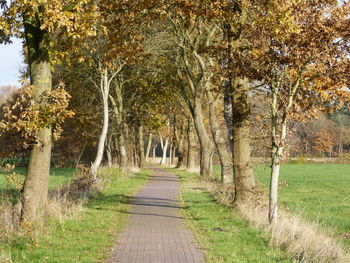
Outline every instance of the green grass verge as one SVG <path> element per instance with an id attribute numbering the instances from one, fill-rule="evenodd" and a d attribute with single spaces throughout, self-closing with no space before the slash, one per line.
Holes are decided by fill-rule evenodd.
<path id="1" fill-rule="evenodd" d="M 279 192 L 280 205 L 285 208 L 289 209 L 295 214 L 299 214 L 303 217 L 311 221 L 316 222 L 337 235 L 341 241 L 350 250 L 350 239 L 342 238 L 344 234 L 350 233 L 350 164 L 284 164 L 281 169 L 280 181 L 282 185 Z M 269 166 L 265 165 L 255 167 L 255 174 L 263 189 L 268 193 L 270 172 Z"/>
<path id="2" fill-rule="evenodd" d="M 217 203 L 214 197 L 202 187 L 197 175 L 183 171 L 175 170 L 171 170 L 181 177 L 181 193 L 183 204 L 186 209 L 182 210 L 184 215 L 187 219 L 187 222 L 196 234 L 198 240 L 206 255 L 207 262 L 214 263 L 224 262 L 229 263 L 272 263 L 277 262 L 281 263 L 294 262 L 286 254 L 277 249 L 270 248 L 266 240 L 260 232 L 250 227 L 247 221 L 242 219 L 234 209 Z"/>
<path id="3" fill-rule="evenodd" d="M 66 220 L 46 235 L 38 239 L 37 243 L 27 242 L 18 242 L 11 248 L 12 256 L 13 263 L 82 263 L 103 262 L 108 256 L 110 249 L 115 244 L 116 233 L 121 230 L 127 217 L 127 213 L 129 206 L 130 197 L 146 182 L 150 173 L 149 171 L 144 170 L 129 178 L 124 178 L 119 175 L 114 174 L 102 192 L 92 199 L 86 204 L 82 213 L 76 218 Z"/>

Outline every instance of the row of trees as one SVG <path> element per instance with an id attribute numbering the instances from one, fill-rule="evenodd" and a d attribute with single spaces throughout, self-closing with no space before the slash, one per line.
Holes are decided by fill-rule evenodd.
<path id="1" fill-rule="evenodd" d="M 349 104 L 349 64 L 348 45 L 349 5 L 332 0 L 322 1 L 293 0 L 285 1 L 212 0 L 202 1 L 173 0 L 169 1 L 95 1 L 85 0 L 63 1 L 18 1 L 1 1 L 0 35 L 3 41 L 9 41 L 10 35 L 25 38 L 30 86 L 4 107 L 3 131 L 17 131 L 26 141 L 30 154 L 28 170 L 22 196 L 22 219 L 32 221 L 41 205 L 46 201 L 53 130 L 57 135 L 63 132 L 61 145 L 73 144 L 69 154 L 80 157 L 96 143 L 96 155 L 91 164 L 90 175 L 95 179 L 105 151 L 109 165 L 116 161 L 122 170 L 131 163 L 142 166 L 153 144 L 144 145 L 144 134 L 158 134 L 164 153 L 169 146 L 172 157 L 177 151 L 181 167 L 186 159 L 188 168 L 194 166 L 195 132 L 199 140 L 200 175 L 211 178 L 213 154 L 217 153 L 221 168 L 221 182 L 235 184 L 235 203 L 239 205 L 253 202 L 256 188 L 251 159 L 251 129 L 258 129 L 257 136 L 269 137 L 272 161 L 269 220 L 273 223 L 277 217 L 277 191 L 280 165 L 283 161 L 288 134 L 288 120 L 299 122 L 316 116 L 319 111 L 329 112 L 342 109 Z M 64 119 L 71 117 L 74 111 L 75 116 L 62 124 Z M 67 102 L 71 95 L 70 109 Z M 259 100 L 261 107 L 254 107 Z M 95 134 L 100 133 L 96 142 Z M 28 105 L 21 107 L 26 100 Z M 62 152 L 66 147 L 60 146 Z"/>

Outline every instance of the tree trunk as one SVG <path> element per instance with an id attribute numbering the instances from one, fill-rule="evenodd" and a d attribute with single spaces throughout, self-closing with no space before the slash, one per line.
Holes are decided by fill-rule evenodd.
<path id="1" fill-rule="evenodd" d="M 231 82 L 230 80 L 226 80 L 224 84 L 224 118 L 226 123 L 227 131 L 227 138 L 229 146 L 230 152 L 233 153 L 233 116 L 232 101 L 231 86 Z"/>
<path id="2" fill-rule="evenodd" d="M 175 143 L 172 148 L 172 163 L 170 164 L 175 165 L 176 155 L 176 148 Z"/>
<path id="3" fill-rule="evenodd" d="M 106 152 L 108 167 L 111 168 L 112 166 L 112 155 L 110 147 L 106 147 Z"/>
<path id="4" fill-rule="evenodd" d="M 128 157 L 126 145 L 126 141 L 124 136 L 124 132 L 122 130 L 118 136 L 118 142 L 120 158 L 120 169 L 121 171 L 125 171 L 127 169 L 128 165 Z"/>
<path id="5" fill-rule="evenodd" d="M 184 127 L 182 127 L 181 130 L 178 140 L 178 161 L 176 167 L 177 168 L 183 168 L 185 165 L 185 159 L 186 153 L 184 145 L 184 138 L 185 134 L 184 131 Z"/>
<path id="6" fill-rule="evenodd" d="M 235 88 L 232 102 L 233 114 L 233 120 L 234 150 L 233 157 L 235 181 L 235 203 L 237 205 L 250 202 L 255 192 L 256 185 L 251 163 L 250 134 L 250 106 L 248 100 L 248 95 L 249 87 L 247 79 L 240 79 L 235 84 Z"/>
<path id="7" fill-rule="evenodd" d="M 100 90 L 102 95 L 103 109 L 103 125 L 100 136 L 99 137 L 96 156 L 94 161 L 91 165 L 90 169 L 90 173 L 94 180 L 98 179 L 97 178 L 97 171 L 102 162 L 106 141 L 108 131 L 109 119 L 109 107 L 108 103 L 109 93 L 109 87 L 108 70 L 105 68 L 101 73 L 101 77 Z"/>
<path id="8" fill-rule="evenodd" d="M 138 140 L 138 149 L 139 167 L 142 168 L 144 167 L 145 161 L 144 141 L 143 138 L 143 125 L 141 124 L 139 124 L 137 128 Z"/>
<path id="9" fill-rule="evenodd" d="M 112 166 L 112 148 L 111 137 L 108 141 L 107 145 L 106 146 L 106 152 L 108 167 L 111 168 Z"/>
<path id="10" fill-rule="evenodd" d="M 173 152 L 173 143 L 170 143 L 169 146 L 169 155 L 168 162 L 168 166 L 171 167 L 173 159 L 173 154 L 172 156 Z"/>
<path id="11" fill-rule="evenodd" d="M 293 104 L 295 94 L 299 87 L 301 82 L 301 73 L 298 80 L 293 87 L 289 90 L 287 103 L 282 106 L 282 109 L 279 109 L 279 102 L 280 90 L 277 83 L 273 83 L 272 88 L 271 118 L 271 126 L 272 148 L 272 158 L 270 186 L 269 205 L 269 213 L 268 217 L 270 223 L 274 223 L 278 216 L 278 187 L 280 171 L 280 167 L 283 160 L 283 150 L 284 150 L 287 133 L 287 115 Z M 278 122 L 279 115 L 281 116 L 280 132 L 278 128 L 279 120 Z M 279 111 L 283 111 L 280 114 Z"/>
<path id="12" fill-rule="evenodd" d="M 152 157 L 155 158 L 156 158 L 156 149 L 158 145 L 158 143 L 154 145 L 152 151 Z"/>
<path id="13" fill-rule="evenodd" d="M 21 218 L 22 222 L 28 221 L 31 222 L 36 220 L 39 210 L 47 204 L 48 186 L 50 168 L 52 139 L 52 133 L 51 128 L 43 128 L 37 133 L 36 143 L 33 147 L 30 154 L 28 167 L 22 195 L 22 211 Z M 45 32 L 40 29 L 40 26 L 32 26 L 36 24 L 40 25 L 40 22 L 35 19 L 31 19 L 25 18 L 24 24 L 24 28 L 26 36 L 26 43 L 28 50 L 28 58 L 31 84 L 36 87 L 33 99 L 35 103 L 42 103 L 42 95 L 43 93 L 51 90 L 52 83 L 51 68 L 49 53 L 46 47 L 46 38 L 48 37 Z M 30 20 L 36 20 L 34 22 Z"/>
<path id="14" fill-rule="evenodd" d="M 166 164 L 167 154 L 168 143 L 169 143 L 167 139 L 166 138 L 165 144 L 163 144 L 163 140 L 161 137 L 161 142 L 163 154 L 161 160 L 160 164 L 162 165 Z"/>
<path id="15" fill-rule="evenodd" d="M 271 140 L 272 145 L 271 158 L 272 163 L 271 170 L 270 188 L 269 199 L 269 213 L 268 217 L 270 223 L 274 223 L 277 218 L 278 214 L 278 187 L 280 168 L 280 149 L 279 151 L 280 146 L 278 140 L 278 108 L 277 110 L 278 104 L 278 88 L 274 86 L 272 90 L 271 119 Z"/>
<path id="16" fill-rule="evenodd" d="M 217 149 L 221 166 L 221 182 L 225 184 L 233 182 L 233 171 L 232 156 L 228 150 L 228 143 L 224 136 L 221 133 L 219 125 L 217 120 L 216 113 L 216 109 L 215 100 L 212 95 L 210 91 L 207 91 L 209 102 L 209 110 L 210 126 L 216 149 Z"/>
<path id="17" fill-rule="evenodd" d="M 187 143 L 188 148 L 187 153 L 187 164 L 186 168 L 189 170 L 193 169 L 196 167 L 195 158 L 195 151 L 196 141 L 194 127 L 192 120 L 188 120 L 187 139 L 188 140 Z"/>
<path id="18" fill-rule="evenodd" d="M 150 155 L 151 146 L 152 144 L 152 140 L 153 136 L 151 132 L 149 135 L 146 151 L 145 156 L 145 161 L 148 162 L 148 159 Z"/>
<path id="19" fill-rule="evenodd" d="M 203 98 L 199 95 L 195 97 L 194 118 L 195 127 L 196 129 L 200 144 L 200 154 L 201 152 L 200 161 L 200 175 L 206 178 L 207 178 L 211 177 L 212 171 L 212 159 L 211 161 L 212 156 L 212 152 L 213 146 L 204 124 L 204 121 L 202 105 Z"/>

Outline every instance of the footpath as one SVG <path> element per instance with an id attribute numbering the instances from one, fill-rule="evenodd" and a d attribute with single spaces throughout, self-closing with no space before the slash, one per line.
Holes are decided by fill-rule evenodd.
<path id="1" fill-rule="evenodd" d="M 179 179 L 173 174 L 158 168 L 151 168 L 154 172 L 151 179 L 141 191 L 134 197 L 132 206 L 126 227 L 120 234 L 116 245 L 113 249 L 110 257 L 107 263 L 204 263 L 204 256 L 196 244 L 193 234 L 185 227 L 180 211 L 178 199 L 180 188 Z"/>

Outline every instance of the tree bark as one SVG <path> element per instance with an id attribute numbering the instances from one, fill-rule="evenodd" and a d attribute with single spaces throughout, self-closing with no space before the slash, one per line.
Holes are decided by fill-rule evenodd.
<path id="1" fill-rule="evenodd" d="M 229 146 L 230 152 L 233 153 L 233 118 L 232 99 L 232 95 L 230 91 L 231 89 L 231 82 L 230 80 L 226 80 L 224 84 L 224 118 L 226 123 L 227 131 L 227 138 Z"/>
<path id="2" fill-rule="evenodd" d="M 179 134 L 178 143 L 178 161 L 176 167 L 177 168 L 183 168 L 185 165 L 185 161 L 186 151 L 184 145 L 184 135 L 185 137 L 184 127 L 181 127 L 180 136 Z"/>
<path id="3" fill-rule="evenodd" d="M 121 171 L 125 171 L 127 169 L 128 165 L 128 157 L 126 145 L 126 141 L 125 139 L 123 129 L 118 136 L 118 142 L 120 158 L 120 169 Z"/>
<path id="4" fill-rule="evenodd" d="M 124 122 L 123 114 L 124 108 L 122 92 L 122 88 L 123 86 L 118 79 L 115 82 L 115 99 L 113 96 L 109 96 L 110 99 L 112 104 L 114 116 L 116 124 L 119 129 L 117 136 L 118 143 L 119 161 L 120 170 L 123 171 L 127 170 L 128 164 L 128 155 L 127 151 L 125 135 L 126 133 L 126 125 Z"/>
<path id="5" fill-rule="evenodd" d="M 160 141 L 161 139 L 161 144 L 163 153 L 162 156 L 160 164 L 162 165 L 166 164 L 167 154 L 168 143 L 169 143 L 167 139 L 166 138 L 165 143 L 163 143 L 163 139 L 161 137 Z"/>
<path id="6" fill-rule="evenodd" d="M 195 126 L 199 140 L 200 144 L 200 154 L 201 152 L 200 161 L 200 175 L 207 178 L 211 177 L 212 171 L 212 154 L 213 146 L 205 126 L 204 121 L 202 105 L 203 97 L 198 95 L 195 97 L 194 116 L 193 115 L 194 119 Z"/>
<path id="7" fill-rule="evenodd" d="M 271 140 L 272 145 L 271 154 L 271 160 L 272 164 L 271 169 L 270 190 L 269 201 L 269 213 L 268 217 L 270 223 L 274 223 L 277 218 L 278 214 L 278 184 L 279 180 L 281 156 L 283 148 L 279 146 L 278 139 L 278 108 L 277 110 L 278 104 L 278 90 L 277 86 L 272 88 L 271 121 Z"/>
<path id="8" fill-rule="evenodd" d="M 138 139 L 138 143 L 139 166 L 141 168 L 143 168 L 145 163 L 145 152 L 144 148 L 143 131 L 143 125 L 141 124 L 139 124 L 137 128 Z"/>
<path id="9" fill-rule="evenodd" d="M 220 162 L 221 166 L 221 182 L 225 184 L 233 183 L 233 169 L 232 156 L 228 150 L 228 142 L 222 134 L 217 120 L 216 111 L 216 103 L 210 90 L 207 91 L 209 103 L 209 112 L 210 124 L 212 136 L 214 140 L 215 146 L 218 152 Z"/>
<path id="10" fill-rule="evenodd" d="M 146 151 L 145 156 L 145 161 L 148 162 L 148 159 L 150 155 L 150 153 L 152 142 L 153 136 L 151 132 L 149 135 Z"/>
<path id="11" fill-rule="evenodd" d="M 234 151 L 233 156 L 235 183 L 235 204 L 250 203 L 255 192 L 256 184 L 252 168 L 251 161 L 250 136 L 250 106 L 248 100 L 248 95 L 249 87 L 247 79 L 240 79 L 235 84 L 232 103 L 233 113 L 233 121 Z"/>
<path id="12" fill-rule="evenodd" d="M 30 154 L 28 167 L 22 195 L 22 205 L 21 222 L 27 221 L 31 222 L 36 220 L 41 208 L 47 204 L 48 188 L 51 156 L 52 140 L 52 132 L 50 127 L 39 129 L 36 139 L 36 142 L 32 149 Z M 26 43 L 28 50 L 28 58 L 31 84 L 36 87 L 33 99 L 35 103 L 48 103 L 42 100 L 42 94 L 52 89 L 52 83 L 51 66 L 49 53 L 46 47 L 47 36 L 45 32 L 40 29 L 40 21 L 36 18 L 25 18 L 24 24 L 24 28 L 26 36 Z M 32 25 L 37 24 L 37 26 Z"/>
<path id="13" fill-rule="evenodd" d="M 299 78 L 293 87 L 288 90 L 288 98 L 287 103 L 282 106 L 282 109 L 279 109 L 279 104 L 280 88 L 278 83 L 272 83 L 272 87 L 271 120 L 271 129 L 272 147 L 271 158 L 272 162 L 271 169 L 270 187 L 269 200 L 269 214 L 268 216 L 270 224 L 276 222 L 278 215 L 278 187 L 280 171 L 280 167 L 283 160 L 283 154 L 287 133 L 287 115 L 293 104 L 294 99 L 296 92 L 300 86 L 301 80 L 301 72 L 299 72 Z M 280 117 L 280 130 L 278 129 L 279 121 Z"/>
<path id="14" fill-rule="evenodd" d="M 156 149 L 158 145 L 158 143 L 154 145 L 152 149 L 152 157 L 155 158 L 156 158 Z"/>
<path id="15" fill-rule="evenodd" d="M 170 143 L 169 146 L 169 151 L 168 166 L 170 167 L 172 166 L 173 158 L 173 143 Z"/>
<path id="16" fill-rule="evenodd" d="M 107 161 L 108 167 L 111 168 L 112 166 L 112 156 L 111 151 L 109 147 L 106 148 Z"/>
<path id="17" fill-rule="evenodd" d="M 186 168 L 189 170 L 193 169 L 196 167 L 195 158 L 195 151 L 196 141 L 194 127 L 192 120 L 188 120 L 187 139 L 187 144 L 188 148 L 187 153 L 187 164 Z"/>
<path id="18" fill-rule="evenodd" d="M 111 139 L 112 138 L 108 139 L 108 144 L 107 142 L 106 149 L 107 163 L 109 168 L 113 167 L 112 166 L 112 146 Z"/>
<path id="19" fill-rule="evenodd" d="M 103 109 L 103 124 L 101 132 L 99 137 L 96 156 L 94 161 L 91 165 L 90 169 L 90 173 L 94 180 L 98 179 L 97 178 L 97 171 L 102 161 L 105 148 L 106 140 L 108 131 L 109 119 L 109 102 L 108 104 L 110 82 L 108 78 L 108 71 L 105 67 L 101 73 L 100 86 L 100 90 L 102 95 Z"/>

